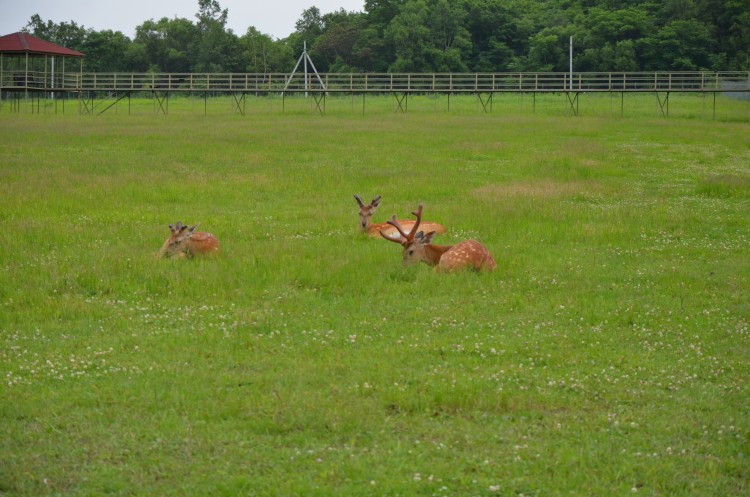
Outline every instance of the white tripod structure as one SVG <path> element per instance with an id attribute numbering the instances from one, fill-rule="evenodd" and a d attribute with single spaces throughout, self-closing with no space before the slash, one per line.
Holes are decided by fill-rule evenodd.
<path id="1" fill-rule="evenodd" d="M 326 90 L 325 85 L 320 77 L 318 72 L 306 51 L 306 40 L 303 44 L 303 52 L 300 57 L 284 87 L 284 91 L 287 89 L 297 70 L 301 62 L 303 62 L 304 70 L 304 79 L 305 97 L 308 97 L 307 89 L 308 91 L 308 61 L 323 90 Z"/>

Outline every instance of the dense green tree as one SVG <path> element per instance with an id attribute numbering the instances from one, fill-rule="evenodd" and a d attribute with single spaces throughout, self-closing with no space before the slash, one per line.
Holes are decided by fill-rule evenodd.
<path id="1" fill-rule="evenodd" d="M 703 22 L 710 31 L 711 40 L 715 42 L 713 53 L 717 55 L 724 54 L 735 69 L 741 68 L 750 69 L 750 0 L 695 0 L 698 7 L 697 20 Z"/>
<path id="2" fill-rule="evenodd" d="M 401 10 L 401 9 L 409 0 L 365 0 L 365 11 L 371 25 L 378 30 L 379 34 L 382 36 L 386 28 Z"/>
<path id="3" fill-rule="evenodd" d="M 145 47 L 141 44 L 133 42 L 127 48 L 123 55 L 123 63 L 121 71 L 126 72 L 144 72 L 148 71 L 150 65 L 146 54 Z"/>
<path id="4" fill-rule="evenodd" d="M 571 28 L 567 27 L 553 27 L 544 29 L 532 38 L 528 55 L 528 67 L 524 70 L 531 70 L 547 72 L 550 71 L 567 71 L 569 67 L 569 51 L 570 37 L 572 34 Z"/>
<path id="5" fill-rule="evenodd" d="M 192 57 L 194 45 L 199 36 L 199 30 L 190 20 L 182 18 L 171 19 L 163 18 L 158 21 L 149 20 L 137 27 L 134 43 L 143 47 L 143 53 L 149 70 L 157 72 L 191 72 L 193 65 Z"/>
<path id="6" fill-rule="evenodd" d="M 228 17 L 228 9 L 222 9 L 218 1 L 216 0 L 198 0 L 199 10 L 195 17 L 198 19 L 198 26 L 201 31 L 204 32 L 211 28 L 217 26 L 223 28 L 225 27 Z"/>
<path id="7" fill-rule="evenodd" d="M 127 70 L 123 58 L 123 54 L 127 53 L 129 47 L 132 43 L 131 40 L 119 31 L 115 32 L 108 30 L 98 32 L 89 31 L 82 45 L 82 50 L 87 56 L 87 70 L 95 72 L 117 72 Z"/>
<path id="8" fill-rule="evenodd" d="M 51 21 L 44 21 L 38 14 L 34 14 L 26 25 L 25 30 L 34 36 L 71 49 L 78 50 L 82 50 L 87 34 L 87 29 L 78 25 L 74 22 L 62 22 L 58 24 Z"/>
<path id="9" fill-rule="evenodd" d="M 426 50 L 428 63 L 434 72 L 464 72 L 468 70 L 468 66 L 464 61 L 471 52 L 471 36 L 465 26 L 466 13 L 457 2 L 450 2 L 446 0 L 430 0 L 428 7 L 429 15 L 427 21 L 427 25 L 430 31 L 430 43 Z"/>
<path id="10" fill-rule="evenodd" d="M 391 52 L 393 48 L 386 44 L 383 38 L 379 33 L 378 28 L 366 22 L 364 27 L 359 31 L 358 36 L 353 45 L 351 61 L 353 67 L 364 72 L 383 72 L 387 71 L 388 65 L 388 61 L 392 60 Z"/>
<path id="11" fill-rule="evenodd" d="M 222 8 L 218 0 L 197 0 L 196 20 L 172 19 L 149 20 L 136 27 L 136 37 L 131 41 L 120 32 L 88 30 L 72 21 L 55 23 L 34 15 L 24 29 L 36 36 L 87 53 L 85 66 L 95 71 L 224 72 L 287 72 L 295 65 L 306 42 L 309 55 L 319 71 L 362 72 L 568 71 L 569 39 L 573 36 L 574 71 L 750 70 L 750 0 L 365 0 L 363 12 L 336 11 L 322 15 L 315 5 L 304 10 L 295 25 L 295 31 L 284 39 L 273 39 L 250 26 L 240 38 L 227 28 L 228 9 Z"/>
<path id="12" fill-rule="evenodd" d="M 238 37 L 230 30 L 225 29 L 228 17 L 228 9 L 222 9 L 217 0 L 198 0 L 199 10 L 196 15 L 198 29 L 200 34 L 191 46 L 193 70 L 197 72 L 242 72 L 245 66 L 241 59 L 242 52 Z"/>
<path id="13" fill-rule="evenodd" d="M 324 28 L 323 19 L 317 7 L 312 7 L 303 11 L 299 18 L 295 24 L 295 31 L 288 37 L 280 42 L 288 46 L 295 56 L 293 63 L 297 61 L 305 48 L 306 47 L 308 55 L 314 62 L 317 69 L 320 64 L 319 71 L 324 72 L 326 66 L 321 56 L 312 49 L 316 42 L 318 37 L 323 33 Z"/>
<path id="14" fill-rule="evenodd" d="M 395 47 L 395 59 L 388 69 L 397 72 L 462 72 L 469 69 L 464 61 L 464 54 L 469 54 L 471 46 L 470 36 L 463 24 L 465 13 L 456 3 L 450 3 L 446 0 L 413 0 L 406 3 L 385 30 L 384 35 L 386 42 Z"/>
<path id="15" fill-rule="evenodd" d="M 357 72 L 353 59 L 354 47 L 362 30 L 363 18 L 362 14 L 346 12 L 342 9 L 333 13 L 324 15 L 322 19 L 323 23 L 322 34 L 318 36 L 311 50 L 311 55 L 320 62 L 317 67 L 320 71 Z"/>
<path id="16" fill-rule="evenodd" d="M 389 44 L 395 47 L 395 59 L 388 68 L 393 72 L 417 72 L 430 71 L 425 55 L 425 49 L 429 43 L 430 31 L 426 22 L 429 14 L 425 0 L 412 0 L 404 5 L 400 11 L 391 21 L 384 33 L 384 37 Z"/>
<path id="17" fill-rule="evenodd" d="M 698 14 L 699 10 L 695 0 L 663 0 L 655 12 L 655 18 L 662 19 L 664 24 L 665 23 L 678 20 L 687 20 L 696 18 Z"/>
<path id="18" fill-rule="evenodd" d="M 240 46 L 242 47 L 244 58 L 246 62 L 245 71 L 253 73 L 264 73 L 273 72 L 272 65 L 272 57 L 274 42 L 270 36 L 260 33 L 255 27 L 249 27 L 245 35 L 240 38 Z"/>
<path id="19" fill-rule="evenodd" d="M 307 43 L 308 47 L 311 47 L 319 36 L 323 33 L 324 26 L 323 19 L 318 8 L 316 7 L 312 7 L 303 11 L 300 17 L 295 24 L 295 31 L 298 36 L 300 41 Z"/>
<path id="20" fill-rule="evenodd" d="M 660 28 L 655 36 L 642 39 L 640 44 L 644 61 L 644 70 L 680 71 L 705 70 L 710 67 L 710 48 L 712 44 L 709 29 L 702 23 L 692 20 L 685 21 L 674 21 Z"/>
<path id="21" fill-rule="evenodd" d="M 642 10 L 631 7 L 625 9 L 611 10 L 596 7 L 589 10 L 586 16 L 581 20 L 581 24 L 591 36 L 586 42 L 595 47 L 606 43 L 614 44 L 620 41 L 640 38 L 649 31 L 650 26 L 647 13 Z"/>
<path id="22" fill-rule="evenodd" d="M 601 7 L 591 7 L 586 14 L 577 16 L 573 37 L 575 45 L 583 47 L 575 52 L 575 68 L 580 71 L 634 71 L 639 69 L 639 64 L 633 41 L 642 37 L 653 29 L 646 12 L 630 6 L 624 9 L 608 10 Z"/>
<path id="23" fill-rule="evenodd" d="M 466 58 L 469 66 L 473 71 L 488 72 L 506 70 L 513 59 L 515 53 L 526 51 L 529 34 L 518 21 L 519 17 L 513 10 L 510 3 L 500 0 L 464 0 L 462 4 L 465 12 L 465 20 L 464 25 L 471 41 L 471 51 Z"/>

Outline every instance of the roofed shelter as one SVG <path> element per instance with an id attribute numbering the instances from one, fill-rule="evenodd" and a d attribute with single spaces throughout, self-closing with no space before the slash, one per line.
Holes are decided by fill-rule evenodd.
<path id="1" fill-rule="evenodd" d="M 63 88 L 63 82 L 72 75 L 77 76 L 82 72 L 84 54 L 35 37 L 23 32 L 19 32 L 0 37 L 0 92 L 54 92 L 56 88 Z M 79 63 L 75 71 L 66 73 L 66 63 L 67 59 L 78 59 Z"/>

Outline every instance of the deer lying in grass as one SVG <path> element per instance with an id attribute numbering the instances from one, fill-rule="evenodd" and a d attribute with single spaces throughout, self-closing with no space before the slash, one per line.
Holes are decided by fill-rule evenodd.
<path id="1" fill-rule="evenodd" d="M 417 211 L 411 213 L 417 217 L 411 232 L 406 232 L 403 228 L 395 215 L 387 222 L 397 230 L 400 236 L 395 238 L 384 237 L 403 246 L 403 265 L 410 265 L 421 261 L 439 271 L 449 272 L 467 269 L 493 271 L 497 264 L 487 249 L 479 242 L 475 240 L 465 240 L 451 246 L 439 246 L 431 243 L 435 235 L 434 230 L 426 234 L 420 228 L 423 205 L 419 204 Z"/>
<path id="2" fill-rule="evenodd" d="M 169 257 L 173 256 L 193 258 L 196 255 L 202 255 L 216 253 L 219 251 L 219 243 L 217 238 L 211 233 L 199 232 L 195 231 L 198 225 L 190 227 L 178 221 L 176 225 L 169 225 L 171 235 L 164 243 L 159 253 L 159 257 Z"/>
<path id="3" fill-rule="evenodd" d="M 371 237 L 381 237 L 393 240 L 397 240 L 399 236 L 398 232 L 389 222 L 379 223 L 371 223 L 371 219 L 375 211 L 380 204 L 381 200 L 381 196 L 377 195 L 369 205 L 365 205 L 361 198 L 355 194 L 354 197 L 359 205 L 360 227 L 361 231 Z M 425 221 L 422 227 L 439 234 L 445 233 L 445 229 L 441 224 Z M 402 220 L 400 222 L 403 230 L 410 232 L 415 223 L 413 220 Z"/>

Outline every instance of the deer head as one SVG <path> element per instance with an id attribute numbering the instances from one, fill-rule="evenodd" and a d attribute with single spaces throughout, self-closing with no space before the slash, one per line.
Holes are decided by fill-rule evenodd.
<path id="1" fill-rule="evenodd" d="M 416 217 L 416 223 L 410 232 L 406 233 L 395 215 L 387 223 L 396 228 L 400 236 L 397 238 L 383 237 L 389 240 L 401 244 L 403 248 L 403 264 L 408 266 L 422 261 L 439 271 L 456 271 L 465 269 L 484 270 L 492 271 L 496 267 L 496 263 L 486 248 L 476 240 L 466 240 L 451 246 L 443 246 L 433 245 L 432 241 L 436 234 L 433 230 L 426 234 L 418 229 L 421 223 L 422 207 L 421 203 L 417 210 L 411 213 Z"/>
<path id="2" fill-rule="evenodd" d="M 381 231 L 381 235 L 388 240 L 401 244 L 404 248 L 403 253 L 403 265 L 410 265 L 427 259 L 424 249 L 430 243 L 436 233 L 433 230 L 426 235 L 418 229 L 420 228 L 423 205 L 419 204 L 417 210 L 412 212 L 416 219 L 416 221 L 408 233 L 402 226 L 396 215 L 386 222 L 397 230 L 399 236 L 395 237 L 390 237 Z"/>
<path id="3" fill-rule="evenodd" d="M 382 223 L 372 223 L 371 220 L 373 214 L 381 202 L 381 195 L 376 196 L 369 205 L 365 205 L 358 195 L 353 195 L 359 205 L 360 227 L 361 231 L 372 237 L 382 237 L 393 241 L 397 240 L 401 237 L 400 233 L 413 232 L 415 222 L 412 220 L 398 220 L 401 232 L 396 230 L 390 221 Z M 421 224 L 428 231 L 434 231 L 438 234 L 445 233 L 445 228 L 440 224 L 426 221 Z"/>
<path id="4" fill-rule="evenodd" d="M 369 205 L 365 205 L 360 197 L 355 194 L 354 196 L 359 206 L 359 216 L 360 218 L 359 225 L 362 232 L 368 232 L 368 227 L 371 223 L 371 219 L 381 201 L 381 195 L 376 196 Z"/>
<path id="5" fill-rule="evenodd" d="M 217 239 L 210 233 L 196 232 L 197 224 L 191 227 L 184 225 L 179 221 L 174 225 L 169 224 L 170 236 L 164 243 L 159 253 L 159 257 L 170 257 L 174 256 L 183 257 L 192 257 L 198 254 L 205 254 L 219 251 L 219 244 Z"/>
<path id="6" fill-rule="evenodd" d="M 178 254 L 184 256 L 183 247 L 190 238 L 197 227 L 197 225 L 192 227 L 192 229 L 188 226 L 181 223 L 179 220 L 175 225 L 169 224 L 170 236 L 164 243 L 159 253 L 160 257 L 170 257 Z"/>

